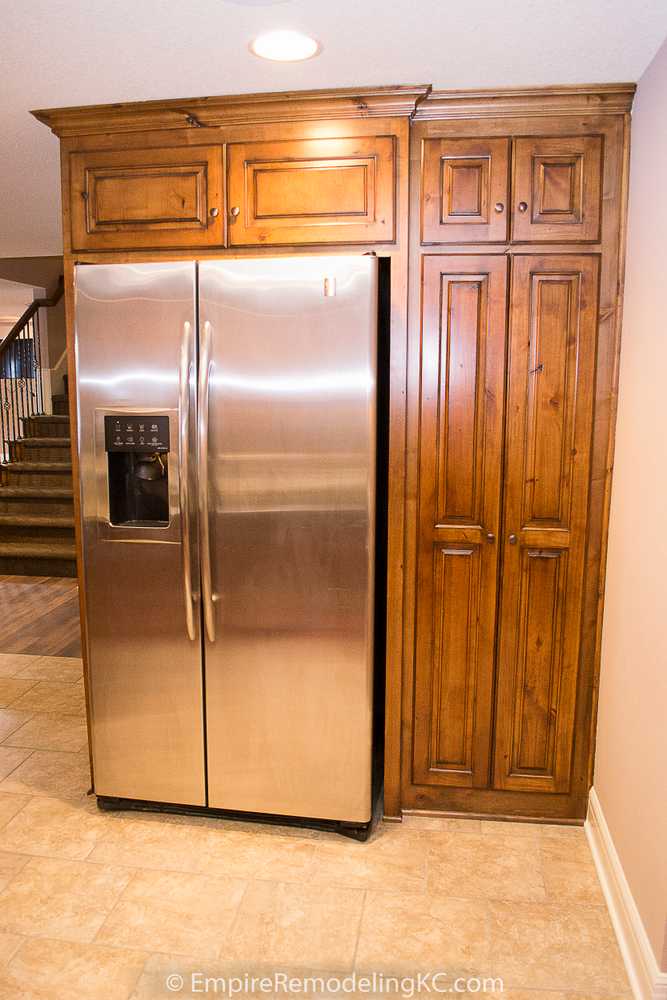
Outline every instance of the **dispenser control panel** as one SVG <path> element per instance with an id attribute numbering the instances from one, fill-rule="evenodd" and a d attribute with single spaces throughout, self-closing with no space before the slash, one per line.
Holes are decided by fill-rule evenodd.
<path id="1" fill-rule="evenodd" d="M 105 435 L 105 451 L 110 452 L 151 452 L 165 453 L 169 452 L 169 417 L 165 415 L 149 415 L 143 414 L 135 416 L 125 414 L 121 415 L 105 415 L 104 419 Z"/>

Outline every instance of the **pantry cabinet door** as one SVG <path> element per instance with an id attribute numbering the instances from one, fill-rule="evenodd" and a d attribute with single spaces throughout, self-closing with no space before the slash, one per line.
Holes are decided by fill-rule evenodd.
<path id="1" fill-rule="evenodd" d="M 504 242 L 507 238 L 509 163 L 509 140 L 504 138 L 424 138 L 422 145 L 421 241 L 425 244 Z"/>
<path id="2" fill-rule="evenodd" d="M 422 279 L 421 417 L 419 465 L 418 584 L 412 764 L 412 782 L 436 786 L 485 787 L 489 780 L 495 616 L 496 608 L 501 457 L 505 362 L 507 267 L 505 255 L 465 256 L 424 256 Z"/>
<path id="3" fill-rule="evenodd" d="M 521 138 L 514 141 L 512 236 L 513 242 L 594 242 L 600 239 L 602 187 L 602 136 L 575 136 L 554 138 Z"/>
<path id="4" fill-rule="evenodd" d="M 595 256 L 515 256 L 512 266 L 505 463 L 500 622 L 498 658 L 494 786 L 501 789 L 560 793 L 569 792 L 575 716 L 588 507 L 597 332 L 599 259 Z"/>
<path id="5" fill-rule="evenodd" d="M 256 246 L 394 242 L 394 173 L 395 137 L 374 135 L 347 138 L 303 139 L 240 143 L 232 143 L 228 148 L 229 233 L 231 246 Z"/>

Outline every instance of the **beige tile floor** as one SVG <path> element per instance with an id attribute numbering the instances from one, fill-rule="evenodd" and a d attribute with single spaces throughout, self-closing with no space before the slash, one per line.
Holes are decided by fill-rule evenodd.
<path id="1" fill-rule="evenodd" d="M 261 975 L 278 969 L 296 975 L 343 976 L 352 972 L 412 977 L 421 972 L 445 971 L 451 984 L 456 976 L 501 977 L 506 1000 L 606 1000 L 632 996 L 582 828 L 407 817 L 403 824 L 383 824 L 366 845 L 330 834 L 201 818 L 100 813 L 90 796 L 80 661 L 69 658 L 0 654 L 0 999 L 5 1000 L 127 1000 L 224 995 L 194 976 Z M 168 975 L 182 976 L 183 989 L 168 990 Z M 300 996 L 322 996 L 315 985 Z M 361 985 L 354 996 L 369 995 Z"/>

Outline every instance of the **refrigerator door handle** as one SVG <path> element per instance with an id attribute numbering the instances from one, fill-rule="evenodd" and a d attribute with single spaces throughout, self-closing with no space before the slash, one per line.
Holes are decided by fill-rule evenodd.
<path id="1" fill-rule="evenodd" d="M 191 351 L 191 324 L 185 321 L 181 347 L 179 377 L 179 443 L 180 447 L 179 492 L 181 519 L 183 575 L 183 586 L 187 636 L 193 642 L 196 638 L 195 621 L 194 617 L 191 560 L 191 530 L 189 500 L 189 469 L 190 465 L 189 448 Z"/>
<path id="2" fill-rule="evenodd" d="M 208 497 L 208 434 L 209 412 L 209 382 L 212 365 L 210 360 L 211 346 L 211 324 L 206 320 L 202 326 L 200 349 L 199 384 L 198 449 L 198 491 L 203 604 L 204 620 L 208 639 L 212 642 L 216 639 L 214 604 L 211 575 L 211 560 Z"/>

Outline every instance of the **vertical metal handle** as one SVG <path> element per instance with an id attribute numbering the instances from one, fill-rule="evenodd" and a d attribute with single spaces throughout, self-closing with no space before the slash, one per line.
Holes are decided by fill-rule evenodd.
<path id="1" fill-rule="evenodd" d="M 216 635 L 215 627 L 214 600 L 212 588 L 208 498 L 208 437 L 209 407 L 209 385 L 211 365 L 210 354 L 211 326 L 207 320 L 203 325 L 201 334 L 198 394 L 199 407 L 198 422 L 198 488 L 200 539 L 200 554 L 202 573 L 203 608 L 206 633 L 211 642 L 215 641 Z"/>
<path id="2" fill-rule="evenodd" d="M 189 489 L 189 436 L 191 357 L 191 323 L 185 322 L 180 357 L 179 380 L 179 493 L 181 521 L 184 601 L 185 605 L 186 629 L 189 639 L 194 641 L 196 637 L 193 603 L 191 564 Z"/>

